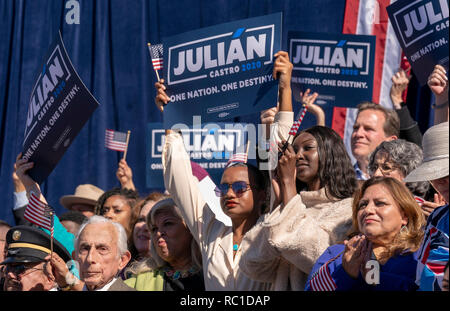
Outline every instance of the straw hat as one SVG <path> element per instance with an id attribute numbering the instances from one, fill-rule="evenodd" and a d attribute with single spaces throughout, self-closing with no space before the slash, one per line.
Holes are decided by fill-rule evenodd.
<path id="1" fill-rule="evenodd" d="M 83 204 L 90 205 L 94 208 L 95 204 L 98 199 L 104 192 L 103 190 L 93 185 L 89 184 L 84 184 L 77 186 L 74 195 L 65 195 L 60 198 L 60 204 L 68 209 L 74 204 Z"/>
<path id="2" fill-rule="evenodd" d="M 429 181 L 445 177 L 449 175 L 449 122 L 444 122 L 429 128 L 424 134 L 422 143 L 423 147 L 423 162 L 407 176 L 404 180 L 406 182 Z"/>

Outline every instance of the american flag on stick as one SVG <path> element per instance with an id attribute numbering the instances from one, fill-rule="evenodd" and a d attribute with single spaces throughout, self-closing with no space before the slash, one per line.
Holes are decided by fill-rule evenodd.
<path id="1" fill-rule="evenodd" d="M 106 129 L 105 136 L 105 147 L 109 149 L 121 152 L 124 152 L 123 159 L 127 158 L 126 157 L 128 146 L 130 134 L 130 130 L 126 133 L 115 131 L 110 129 Z"/>
<path id="2" fill-rule="evenodd" d="M 307 107 L 304 103 L 303 105 L 303 109 L 300 114 L 299 118 L 294 122 L 289 132 L 289 136 L 285 143 L 284 144 L 281 151 L 278 154 L 278 158 L 281 158 L 289 143 L 290 138 L 295 136 L 297 133 L 299 129 L 303 119 L 307 111 Z"/>
<path id="3" fill-rule="evenodd" d="M 163 69 L 163 45 L 161 44 L 152 45 L 148 42 L 148 46 L 152 62 L 153 67 L 157 75 L 158 81 L 160 80 L 159 76 L 158 71 L 159 70 Z"/>
<path id="4" fill-rule="evenodd" d="M 245 152 L 237 152 L 232 155 L 227 162 L 226 167 L 227 167 L 232 163 L 239 162 L 243 163 L 247 163 L 248 159 L 248 156 L 249 144 L 247 136 L 247 132 L 244 132 L 244 138 L 245 144 L 243 147 L 245 148 Z M 242 145 L 239 147 L 242 148 Z"/>
<path id="5" fill-rule="evenodd" d="M 50 231 L 51 233 L 51 237 L 53 240 L 54 226 L 54 210 L 47 204 L 43 202 L 36 196 L 34 192 L 31 192 L 30 195 L 29 202 L 27 206 L 24 214 L 24 218 L 32 223 Z"/>

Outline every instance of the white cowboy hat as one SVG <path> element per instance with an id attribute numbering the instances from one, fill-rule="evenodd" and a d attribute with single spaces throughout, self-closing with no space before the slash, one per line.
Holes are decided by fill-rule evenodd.
<path id="1" fill-rule="evenodd" d="M 406 182 L 429 181 L 445 177 L 449 175 L 449 121 L 441 123 L 430 128 L 424 134 L 422 142 L 423 150 L 423 162 L 418 167 L 408 174 L 404 180 Z"/>
<path id="2" fill-rule="evenodd" d="M 76 187 L 74 195 L 65 195 L 60 198 L 60 204 L 68 209 L 74 204 L 79 204 L 92 205 L 93 209 L 98 199 L 104 192 L 103 190 L 93 185 L 89 184 L 83 184 Z"/>

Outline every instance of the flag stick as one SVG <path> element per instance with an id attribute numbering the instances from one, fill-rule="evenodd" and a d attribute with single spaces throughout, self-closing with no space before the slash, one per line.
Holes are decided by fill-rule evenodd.
<path id="1" fill-rule="evenodd" d="M 51 235 L 50 233 L 51 237 L 51 257 L 52 259 L 53 251 L 53 235 L 51 231 Z M 53 212 L 50 212 L 50 217 L 53 218 Z M 53 220 L 52 222 L 52 229 L 53 231 Z"/>
<path id="2" fill-rule="evenodd" d="M 157 78 L 158 83 L 160 80 L 159 74 L 157 70 L 155 68 L 154 71 L 155 71 Z M 147 43 L 149 48 L 150 48 L 151 44 L 149 43 Z M 150 57 L 151 58 L 152 58 L 151 54 Z"/>
<path id="3" fill-rule="evenodd" d="M 130 130 L 128 130 L 127 133 L 126 147 L 123 157 L 124 161 L 126 158 L 128 147 L 129 140 L 130 134 Z"/>

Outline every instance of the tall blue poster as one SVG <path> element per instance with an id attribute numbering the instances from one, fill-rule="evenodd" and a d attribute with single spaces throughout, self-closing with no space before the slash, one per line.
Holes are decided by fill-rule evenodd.
<path id="1" fill-rule="evenodd" d="M 33 168 L 28 171 L 29 175 L 38 183 L 42 183 L 52 171 L 62 157 L 84 125 L 88 120 L 99 104 L 83 83 L 74 69 L 65 49 L 60 33 L 51 45 L 43 62 L 38 69 L 36 82 L 33 87 L 30 99 L 24 136 L 22 157 L 35 163 Z"/>
<path id="2" fill-rule="evenodd" d="M 201 116 L 201 123 L 219 122 L 239 116 L 252 114 L 277 105 L 278 83 L 273 77 L 272 73 L 275 53 L 281 49 L 281 24 L 282 14 L 278 13 L 269 15 L 226 23 L 180 34 L 163 39 L 164 55 L 164 70 L 163 75 L 171 101 L 164 111 L 164 127 L 168 128 L 177 123 L 193 125 L 193 116 Z"/>
<path id="3" fill-rule="evenodd" d="M 441 64 L 448 72 L 449 66 L 449 48 L 448 44 L 449 32 L 449 7 L 448 0 L 418 0 L 414 1 L 408 0 L 399 0 L 387 7 L 388 15 L 397 37 L 400 44 L 411 65 L 415 75 L 422 86 L 427 84 L 428 77 L 433 70 L 436 64 Z"/>
<path id="4" fill-rule="evenodd" d="M 375 36 L 338 34 L 301 32 L 297 31 L 288 31 L 288 48 L 290 59 L 293 64 L 292 81 L 292 88 L 295 101 L 301 102 L 300 92 L 304 92 L 308 89 L 319 94 L 316 103 L 321 106 L 326 115 L 326 125 L 331 127 L 333 107 L 355 107 L 362 101 L 372 101 L 374 57 L 375 53 Z M 304 126 L 314 126 L 315 121 L 310 114 L 306 114 L 304 121 Z M 294 111 L 297 112 L 302 106 L 294 103 Z"/>

